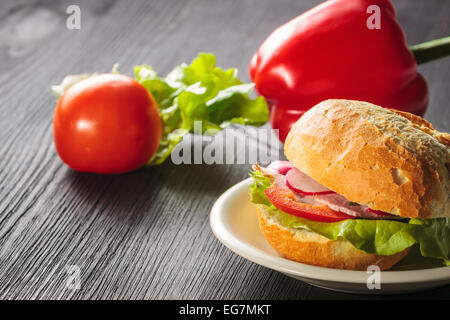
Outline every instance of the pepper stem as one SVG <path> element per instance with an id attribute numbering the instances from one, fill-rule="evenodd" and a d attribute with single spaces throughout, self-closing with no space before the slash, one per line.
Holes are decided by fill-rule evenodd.
<path id="1" fill-rule="evenodd" d="M 417 64 L 423 64 L 428 62 L 434 60 L 450 55 L 450 36 L 442 38 L 433 40 L 412 46 L 411 45 L 410 49 L 414 55 Z"/>

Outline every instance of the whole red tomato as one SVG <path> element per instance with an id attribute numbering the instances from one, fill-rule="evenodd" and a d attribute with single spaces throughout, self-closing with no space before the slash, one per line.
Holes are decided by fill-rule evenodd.
<path id="1" fill-rule="evenodd" d="M 112 174 L 128 172 L 139 168 L 147 162 L 158 148 L 161 137 L 162 127 L 157 105 L 149 92 L 140 84 L 128 76 L 116 74 L 101 74 L 81 81 L 71 86 L 60 98 L 56 107 L 53 125 L 55 146 L 59 155 L 64 162 L 76 171 L 106 174 Z"/>

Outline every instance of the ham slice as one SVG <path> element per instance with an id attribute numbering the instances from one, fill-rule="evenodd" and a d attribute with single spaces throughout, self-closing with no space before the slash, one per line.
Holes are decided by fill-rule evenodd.
<path id="1" fill-rule="evenodd" d="M 282 175 L 286 175 L 289 170 L 293 168 L 294 168 L 294 166 L 291 162 L 287 161 L 283 161 L 279 160 L 281 161 L 275 161 L 270 164 L 267 168 L 267 169 L 276 171 L 278 173 Z"/>
<path id="2" fill-rule="evenodd" d="M 345 213 L 346 214 L 361 218 L 372 219 L 379 219 L 400 218 L 385 212 L 373 210 L 368 207 L 368 206 L 355 203 L 348 200 L 343 196 L 336 193 L 332 194 L 318 195 L 314 196 L 316 202 L 320 204 L 326 205 L 333 210 Z"/>

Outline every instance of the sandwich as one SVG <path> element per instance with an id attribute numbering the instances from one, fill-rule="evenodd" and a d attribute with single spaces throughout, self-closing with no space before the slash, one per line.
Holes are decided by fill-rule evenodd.
<path id="1" fill-rule="evenodd" d="M 287 137 L 284 148 L 287 161 L 275 161 L 265 168 L 255 164 L 251 173 L 252 179 L 249 189 L 251 201 L 256 205 L 260 228 L 268 243 L 283 257 L 299 262 L 323 267 L 354 270 L 365 270 L 370 266 L 376 265 L 382 270 L 389 269 L 403 259 L 413 247 L 418 248 L 422 256 L 441 260 L 446 266 L 450 264 L 450 134 L 436 131 L 431 124 L 422 118 L 409 113 L 385 108 L 366 102 L 334 99 L 324 101 L 309 110 L 294 124 Z"/>

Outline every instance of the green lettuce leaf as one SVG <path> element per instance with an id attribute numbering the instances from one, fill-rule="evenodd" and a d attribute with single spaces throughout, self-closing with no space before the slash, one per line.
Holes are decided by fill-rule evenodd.
<path id="1" fill-rule="evenodd" d="M 80 81 L 88 78 L 97 74 L 90 74 L 84 73 L 86 74 L 68 75 L 64 78 L 60 84 L 51 86 L 51 90 L 57 99 L 59 99 L 62 94 L 71 86 L 76 83 Z"/>
<path id="2" fill-rule="evenodd" d="M 448 266 L 450 265 L 450 218 L 424 219 L 412 219 L 404 221 L 384 220 L 350 219 L 332 223 L 317 222 L 305 219 L 285 213 L 273 206 L 264 194 L 264 190 L 270 187 L 271 178 L 263 175 L 259 171 L 251 172 L 253 180 L 249 188 L 250 198 L 253 203 L 266 206 L 272 217 L 282 225 L 288 228 L 300 228 L 315 232 L 331 240 L 345 239 L 358 249 L 371 254 L 384 255 L 392 255 L 412 246 L 418 243 L 422 256 L 440 259 Z"/>
<path id="3" fill-rule="evenodd" d="M 272 178 L 268 176 L 264 176 L 260 171 L 256 170 L 250 173 L 250 175 L 253 179 L 249 186 L 249 193 L 251 202 L 258 204 L 262 204 L 267 206 L 271 206 L 271 203 L 265 194 L 264 191 L 269 188 L 272 182 Z"/>
<path id="4" fill-rule="evenodd" d="M 148 163 L 152 165 L 161 163 L 168 157 L 175 146 L 182 138 L 184 134 L 194 131 L 194 121 L 201 121 L 201 132 L 205 134 L 205 130 L 219 131 L 232 123 L 256 125 L 261 125 L 267 122 L 269 114 L 267 104 L 263 97 L 251 98 L 250 94 L 253 89 L 253 84 L 244 84 L 237 77 L 237 69 L 224 70 L 215 66 L 215 55 L 201 52 L 189 65 L 183 64 L 176 67 L 164 78 L 159 77 L 155 71 L 149 66 L 135 66 L 135 78 L 151 92 L 159 107 L 163 126 L 163 136 L 158 150 Z"/>

